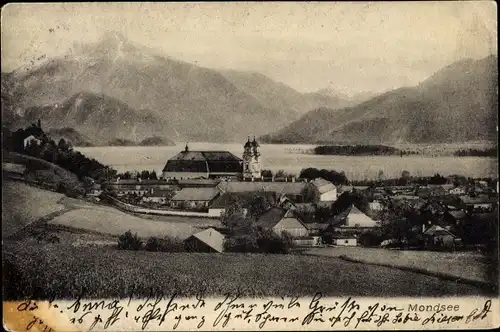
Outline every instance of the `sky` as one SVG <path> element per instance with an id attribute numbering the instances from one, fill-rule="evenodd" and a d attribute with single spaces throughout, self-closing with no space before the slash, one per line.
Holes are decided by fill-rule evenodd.
<path id="1" fill-rule="evenodd" d="M 296 2 L 152 3 L 79 3 L 10 4 L 3 7 L 1 13 L 2 71 L 12 71 L 33 61 L 71 53 L 75 48 L 75 43 L 88 43 L 98 41 L 106 31 L 119 32 L 136 45 L 143 45 L 175 58 L 209 68 L 257 71 L 277 81 L 284 83 L 301 92 L 310 92 L 326 88 L 350 95 L 363 92 L 381 92 L 404 86 L 415 86 L 441 68 L 463 58 L 479 59 L 497 53 L 497 7 L 494 1 L 462 1 L 426 2 L 314 2 L 302 3 Z"/>

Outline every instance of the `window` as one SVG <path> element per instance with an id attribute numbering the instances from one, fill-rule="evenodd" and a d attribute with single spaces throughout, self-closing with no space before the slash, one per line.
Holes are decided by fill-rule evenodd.
<path id="1" fill-rule="evenodd" d="M 350 242 L 347 240 L 345 240 L 345 244 L 348 244 Z"/>

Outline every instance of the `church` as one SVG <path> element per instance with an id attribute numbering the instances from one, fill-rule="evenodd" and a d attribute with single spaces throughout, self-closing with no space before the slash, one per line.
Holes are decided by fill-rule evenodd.
<path id="1" fill-rule="evenodd" d="M 226 151 L 191 151 L 187 145 L 184 150 L 168 160 L 162 172 L 163 179 L 209 179 L 226 178 L 245 179 L 249 180 L 261 178 L 262 162 L 261 160 L 260 147 L 255 138 L 250 142 L 250 136 L 244 146 L 242 158 L 236 156 L 230 152 Z"/>

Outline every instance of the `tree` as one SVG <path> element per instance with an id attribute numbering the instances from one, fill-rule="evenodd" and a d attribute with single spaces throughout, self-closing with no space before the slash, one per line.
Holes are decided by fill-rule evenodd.
<path id="1" fill-rule="evenodd" d="M 301 190 L 301 195 L 304 202 L 314 202 L 318 200 L 319 199 L 317 190 L 312 185 L 308 184 Z"/>
<path id="2" fill-rule="evenodd" d="M 221 224 L 225 227 L 230 229 L 234 228 L 237 223 L 244 219 L 245 219 L 245 215 L 243 207 L 236 197 L 231 197 L 230 199 L 231 203 L 230 204 L 221 215 Z"/>
<path id="3" fill-rule="evenodd" d="M 247 217 L 253 219 L 253 220 L 257 220 L 261 215 L 272 207 L 272 202 L 269 201 L 265 196 L 259 195 L 254 195 L 250 201 L 248 205 L 248 210 Z"/>
<path id="4" fill-rule="evenodd" d="M 58 149 L 61 151 L 65 152 L 69 151 L 69 147 L 68 143 L 63 139 L 65 138 L 61 138 L 59 141 L 58 145 Z"/>
<path id="5" fill-rule="evenodd" d="M 348 183 L 348 180 L 344 172 L 337 172 L 333 170 L 329 171 L 325 169 L 319 170 L 315 168 L 306 168 L 301 170 L 299 177 L 304 178 L 309 180 L 313 180 L 317 178 L 322 178 L 331 182 L 336 185 L 344 185 Z"/>
<path id="6" fill-rule="evenodd" d="M 158 175 L 157 177 L 156 171 L 152 170 L 154 171 L 150 172 L 150 177 L 148 177 L 152 180 L 158 180 Z"/>
<path id="7" fill-rule="evenodd" d="M 272 178 L 273 174 L 272 171 L 268 169 L 265 169 L 261 171 L 261 176 L 265 178 Z"/>

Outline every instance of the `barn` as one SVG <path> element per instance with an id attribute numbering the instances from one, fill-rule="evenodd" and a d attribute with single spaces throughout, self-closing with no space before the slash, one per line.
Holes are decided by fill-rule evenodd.
<path id="1" fill-rule="evenodd" d="M 213 228 L 209 228 L 191 236 L 184 241 L 185 246 L 188 251 L 195 252 L 209 252 L 220 253 L 224 251 L 223 248 L 225 236 Z"/>
<path id="2" fill-rule="evenodd" d="M 268 229 L 272 229 L 276 234 L 281 235 L 285 231 L 293 237 L 298 238 L 303 237 L 307 237 L 309 232 L 308 229 L 297 214 L 292 211 L 294 210 L 286 210 L 282 208 L 277 207 L 273 207 L 262 214 L 260 218 L 256 222 L 257 225 L 263 228 Z"/>

